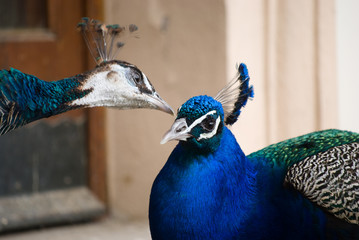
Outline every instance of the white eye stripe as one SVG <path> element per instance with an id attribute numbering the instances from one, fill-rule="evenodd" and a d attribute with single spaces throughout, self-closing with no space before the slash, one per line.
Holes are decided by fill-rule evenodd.
<path id="1" fill-rule="evenodd" d="M 142 73 L 143 80 L 145 84 L 145 85 L 149 90 L 153 91 L 153 88 L 149 82 L 148 79 L 144 73 Z"/>
<path id="2" fill-rule="evenodd" d="M 205 133 L 200 134 L 199 138 L 197 139 L 198 141 L 202 139 L 208 139 L 214 136 L 217 132 L 220 121 L 220 116 L 218 116 L 216 120 L 216 124 L 214 129 L 211 132 Z"/>
<path id="3" fill-rule="evenodd" d="M 200 134 L 199 138 L 197 139 L 198 141 L 202 139 L 207 139 L 213 137 L 217 132 L 220 121 L 220 116 L 218 116 L 216 120 L 216 124 L 214 128 L 211 132 L 205 133 Z M 216 113 L 216 112 L 217 111 L 213 110 L 211 111 L 197 119 L 188 127 L 187 132 L 190 132 L 195 126 L 199 124 L 209 115 Z"/>
<path id="4" fill-rule="evenodd" d="M 188 127 L 188 132 L 192 130 L 192 128 L 193 128 L 204 120 L 207 116 L 208 115 L 210 115 L 216 113 L 216 112 L 217 111 L 213 110 L 211 111 L 197 119 Z"/>
<path id="5" fill-rule="evenodd" d="M 185 129 L 180 131 L 183 136 L 185 137 L 183 140 L 187 139 L 190 135 L 188 135 L 189 131 L 190 133 L 192 129 L 203 121 L 208 115 L 214 114 L 217 112 L 214 110 L 212 110 L 194 121 L 190 126 L 187 126 L 187 124 L 184 118 L 176 120 L 177 124 L 172 126 L 171 130 L 174 129 L 180 129 L 184 128 Z M 200 134 L 199 138 L 197 139 L 198 141 L 202 139 L 207 139 L 212 137 L 217 133 L 218 127 L 220 123 L 220 116 L 218 116 L 216 120 L 216 124 L 214 128 L 211 132 L 205 133 Z"/>

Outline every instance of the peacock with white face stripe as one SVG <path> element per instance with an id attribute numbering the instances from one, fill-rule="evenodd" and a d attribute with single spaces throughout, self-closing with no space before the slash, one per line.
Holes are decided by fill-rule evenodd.
<path id="1" fill-rule="evenodd" d="M 241 64 L 238 69 L 238 77 L 228 85 L 214 98 L 207 96 L 197 96 L 190 99 L 179 108 L 175 122 L 162 139 L 162 144 L 174 139 L 180 141 L 153 183 L 150 199 L 149 216 L 152 239 L 321 239 L 359 239 L 359 134 L 340 130 L 325 130 L 290 139 L 270 146 L 246 156 L 241 149 L 228 127 L 237 121 L 241 109 L 253 94 L 252 86 L 248 85 L 249 77 L 245 64 Z"/>

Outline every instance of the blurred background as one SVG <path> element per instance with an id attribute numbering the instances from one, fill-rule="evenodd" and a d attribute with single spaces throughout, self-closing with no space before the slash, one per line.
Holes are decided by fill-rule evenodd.
<path id="1" fill-rule="evenodd" d="M 190 97 L 201 94 L 214 95 L 236 75 L 235 65 L 242 62 L 247 64 L 255 92 L 254 100 L 248 103 L 239 120 L 232 128 L 244 152 L 248 154 L 269 144 L 317 130 L 332 128 L 359 131 L 359 70 L 359 2 L 355 0 L 204 0 L 125 0 L 0 0 L 0 69 L 12 67 L 47 81 L 53 81 L 89 70 L 95 65 L 75 27 L 82 17 L 87 16 L 111 24 L 127 25 L 133 23 L 139 27 L 139 39 L 130 39 L 117 58 L 137 65 L 149 78 L 162 98 L 176 109 Z M 147 224 L 148 203 L 151 185 L 176 143 L 159 144 L 162 136 L 172 124 L 174 118 L 159 111 L 141 110 L 122 111 L 98 108 L 72 111 L 66 114 L 36 122 L 0 137 L 0 235 L 0 239 L 46 239 L 50 236 L 57 239 L 103 239 L 150 239 Z M 48 229 L 44 227 L 66 223 L 65 227 Z M 94 219 L 91 223 L 76 225 Z"/>

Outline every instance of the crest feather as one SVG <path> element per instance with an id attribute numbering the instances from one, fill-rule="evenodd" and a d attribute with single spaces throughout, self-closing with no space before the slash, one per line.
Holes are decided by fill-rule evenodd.
<path id="1" fill-rule="evenodd" d="M 102 24 L 100 21 L 84 17 L 80 23 L 78 23 L 77 27 L 83 36 L 83 37 L 92 56 L 97 64 L 115 59 L 118 53 L 119 49 L 123 47 L 125 43 L 124 42 L 129 36 L 139 37 L 134 34 L 138 30 L 137 25 L 131 24 L 127 27 L 122 27 L 118 24 L 106 25 Z M 119 41 L 120 37 L 124 41 Z"/>
<path id="2" fill-rule="evenodd" d="M 237 68 L 238 72 L 236 77 L 230 82 L 216 95 L 214 99 L 218 101 L 222 104 L 224 115 L 225 124 L 230 125 L 234 124 L 237 120 L 241 112 L 241 108 L 245 106 L 249 98 L 250 100 L 254 95 L 253 86 L 248 84 L 250 79 L 246 65 L 242 62 Z"/>

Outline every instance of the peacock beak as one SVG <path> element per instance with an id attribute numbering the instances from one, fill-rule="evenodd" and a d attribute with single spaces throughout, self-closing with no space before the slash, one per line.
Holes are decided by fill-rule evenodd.
<path id="1" fill-rule="evenodd" d="M 174 111 L 173 110 L 167 102 L 165 102 L 156 92 L 152 95 L 147 95 L 148 98 L 147 99 L 150 103 L 154 109 L 155 109 L 168 113 L 172 115 L 174 115 Z"/>
<path id="2" fill-rule="evenodd" d="M 172 140 L 185 141 L 192 136 L 190 133 L 190 128 L 188 128 L 185 118 L 180 118 L 175 121 L 171 127 L 171 129 L 166 132 L 162 139 L 160 143 L 163 144 L 164 144 Z"/>

